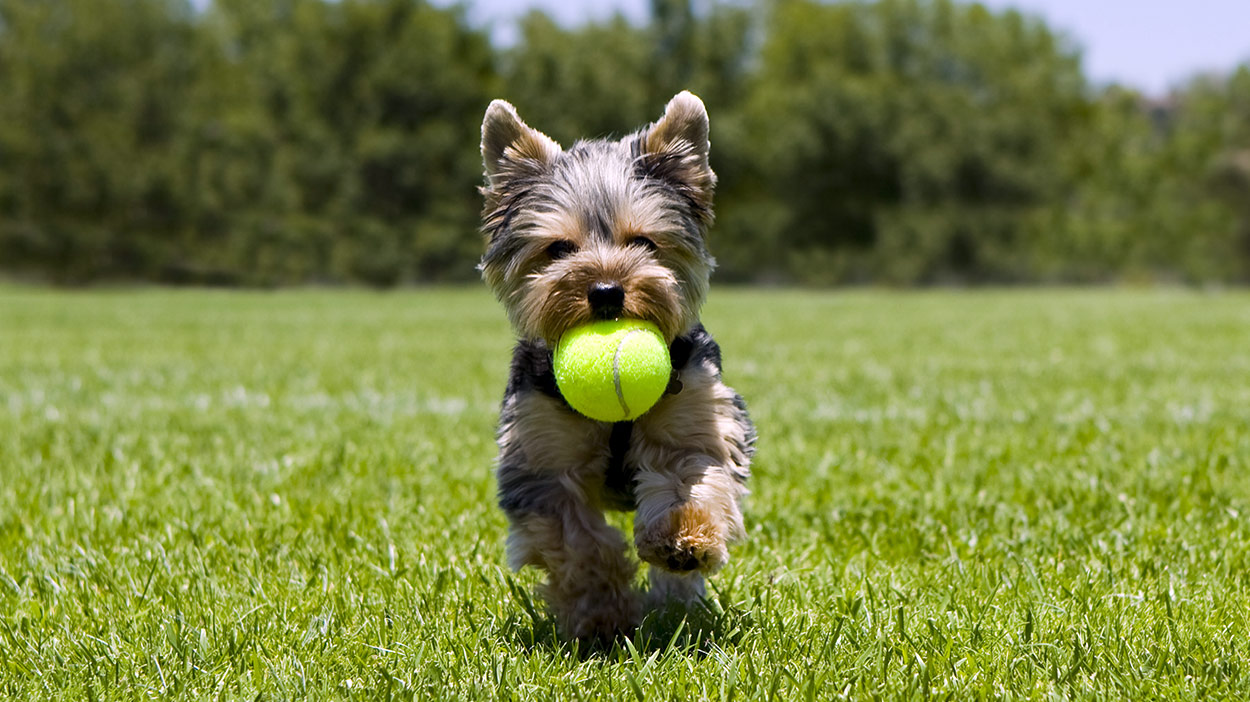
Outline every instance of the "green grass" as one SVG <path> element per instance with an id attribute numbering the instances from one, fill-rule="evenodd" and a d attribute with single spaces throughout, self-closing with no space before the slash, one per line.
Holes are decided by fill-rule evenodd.
<path id="1" fill-rule="evenodd" d="M 483 291 L 233 293 L 146 291 L 54 292 L 0 289 L 0 697 L 16 699 L 227 698 L 781 699 L 1047 697 L 1200 699 L 1250 696 L 1250 295 L 1141 291 L 810 293 L 716 289 L 704 319 L 725 349 L 727 379 L 747 397 L 761 432 L 745 541 L 717 577 L 707 611 L 649 620 L 632 645 L 605 651 L 574 650 L 553 640 L 551 621 L 529 597 L 536 573 L 510 574 L 504 565 L 505 520 L 493 503 L 493 429 L 511 342 L 501 311 Z"/>

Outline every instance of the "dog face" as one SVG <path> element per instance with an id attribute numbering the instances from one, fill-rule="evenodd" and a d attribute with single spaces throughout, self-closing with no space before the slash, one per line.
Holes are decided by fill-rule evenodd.
<path id="1" fill-rule="evenodd" d="M 716 178 L 708 164 L 708 118 L 701 100 L 685 91 L 669 101 L 662 119 L 620 140 L 579 141 L 567 150 L 545 135 L 525 125 L 511 104 L 497 99 L 488 108 L 482 128 L 482 151 L 486 175 L 483 223 L 488 247 L 479 267 L 488 285 L 505 306 L 520 337 L 544 341 L 553 347 L 566 330 L 596 319 L 633 318 L 655 322 L 669 342 L 696 324 L 714 262 L 706 247 L 706 233 L 712 219 L 712 196 Z"/>

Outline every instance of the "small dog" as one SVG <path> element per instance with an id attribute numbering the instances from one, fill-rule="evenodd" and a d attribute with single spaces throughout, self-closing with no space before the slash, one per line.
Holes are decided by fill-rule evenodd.
<path id="1" fill-rule="evenodd" d="M 633 533 L 638 556 L 649 564 L 648 606 L 696 602 L 704 593 L 703 575 L 717 571 L 728 559 L 727 543 L 744 535 L 740 508 L 756 435 L 741 397 L 722 382 L 720 349 L 698 321 L 714 262 L 705 245 L 716 178 L 709 165 L 708 117 L 701 99 L 684 91 L 669 101 L 662 119 L 622 139 L 579 141 L 566 151 L 552 139 L 526 125 L 509 102 L 492 101 L 483 120 L 481 147 L 486 176 L 483 230 L 488 245 L 479 267 L 485 280 L 506 309 L 518 336 L 498 429 L 498 502 L 509 518 L 508 559 L 513 569 L 535 564 L 549 574 L 542 589 L 563 637 L 605 642 L 634 631 L 645 604 L 633 581 L 636 570 L 623 535 L 604 521 L 604 509 L 636 510 Z M 632 318 L 655 322 L 670 345 L 674 375 L 663 398 L 634 422 L 604 423 L 581 416 L 564 402 L 552 372 L 552 350 L 564 331 L 597 319 Z"/>

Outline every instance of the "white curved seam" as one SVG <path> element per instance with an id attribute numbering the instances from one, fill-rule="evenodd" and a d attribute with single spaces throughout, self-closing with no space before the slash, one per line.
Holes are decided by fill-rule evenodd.
<path id="1" fill-rule="evenodd" d="M 624 417 L 628 418 L 631 413 L 629 408 L 624 398 L 620 374 L 620 358 L 621 350 L 630 336 L 643 331 L 642 329 L 631 329 L 620 340 L 616 348 L 613 361 L 613 377 L 615 390 L 617 398 L 624 413 Z"/>

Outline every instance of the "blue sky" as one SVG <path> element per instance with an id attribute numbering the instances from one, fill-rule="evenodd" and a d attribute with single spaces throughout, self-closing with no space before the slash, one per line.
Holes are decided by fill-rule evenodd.
<path id="1" fill-rule="evenodd" d="M 1250 0 L 982 0 L 994 8 L 1014 7 L 1046 18 L 1051 25 L 1069 34 L 1083 50 L 1087 73 L 1094 81 L 1127 83 L 1152 94 L 1163 94 L 1169 87 L 1198 72 L 1225 70 L 1240 62 L 1250 61 Z M 505 39 L 512 34 L 513 21 L 531 8 L 538 7 L 567 22 L 606 18 L 617 10 L 634 19 L 646 18 L 649 0 L 467 0 L 474 20 L 494 26 L 497 37 Z M 450 4 L 449 0 L 435 0 L 439 4 Z"/>

